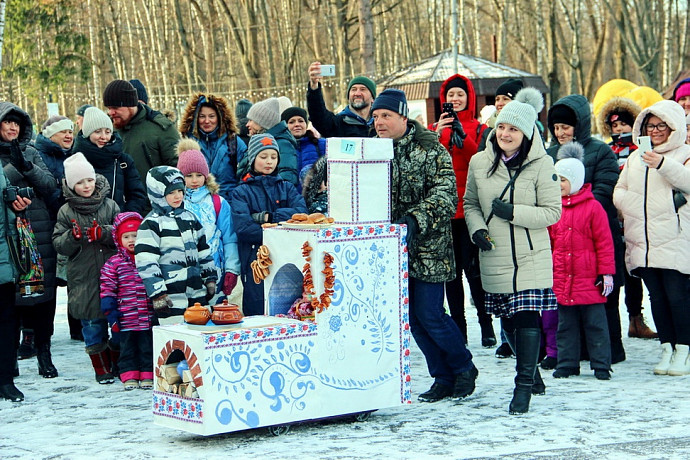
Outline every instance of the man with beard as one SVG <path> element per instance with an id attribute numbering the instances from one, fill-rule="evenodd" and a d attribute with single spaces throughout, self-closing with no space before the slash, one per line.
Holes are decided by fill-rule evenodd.
<path id="1" fill-rule="evenodd" d="M 145 188 L 145 180 L 148 170 L 156 166 L 166 165 L 175 167 L 177 163 L 176 146 L 179 140 L 179 133 L 173 123 L 163 114 L 152 109 L 147 105 L 139 102 L 137 91 L 130 82 L 123 80 L 114 80 L 108 84 L 103 93 L 103 103 L 116 131 L 123 140 L 123 151 L 129 154 L 133 159 Z"/>
<path id="2" fill-rule="evenodd" d="M 376 84 L 369 78 L 362 76 L 357 76 L 350 81 L 347 89 L 348 105 L 341 113 L 335 114 L 327 109 L 324 101 L 321 82 L 321 62 L 313 62 L 308 69 L 309 77 L 309 83 L 307 93 L 307 107 L 310 119 L 314 127 L 324 138 L 333 137 L 371 137 L 376 134 L 369 124 L 371 104 L 376 96 Z"/>

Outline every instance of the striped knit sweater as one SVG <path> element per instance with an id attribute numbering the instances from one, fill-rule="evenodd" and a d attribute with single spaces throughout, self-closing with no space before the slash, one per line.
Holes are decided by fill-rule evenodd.
<path id="1" fill-rule="evenodd" d="M 141 219 L 138 213 L 130 212 L 125 212 L 117 215 L 112 229 L 113 239 L 116 243 L 118 252 L 105 263 L 101 270 L 100 280 L 101 288 L 100 295 L 101 299 L 109 297 L 116 299 L 117 308 L 121 315 L 118 321 L 121 331 L 143 331 L 152 329 L 153 311 L 152 303 L 148 298 L 144 284 L 138 272 L 133 258 L 126 250 L 118 240 L 116 234 L 119 224 L 126 219 L 136 216 Z"/>

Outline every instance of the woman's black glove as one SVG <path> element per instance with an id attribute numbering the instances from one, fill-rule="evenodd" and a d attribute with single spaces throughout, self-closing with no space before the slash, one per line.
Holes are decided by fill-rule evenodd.
<path id="1" fill-rule="evenodd" d="M 473 242 L 483 251 L 488 251 L 493 250 L 494 246 L 487 230 L 483 229 L 476 231 L 472 236 Z"/>
<path id="2" fill-rule="evenodd" d="M 417 234 L 418 230 L 418 225 L 414 217 L 407 215 L 403 216 L 394 223 L 399 225 L 406 224 L 407 228 L 406 242 L 409 246 L 415 238 Z"/>
<path id="3" fill-rule="evenodd" d="M 451 126 L 451 144 L 455 146 L 460 149 L 464 146 L 464 140 L 467 136 L 460 122 L 456 117 L 453 122 Z"/>
<path id="4" fill-rule="evenodd" d="M 674 191 L 673 194 L 674 207 L 676 212 L 684 205 L 687 203 L 687 200 L 682 192 L 678 191 Z"/>
<path id="5" fill-rule="evenodd" d="M 33 168 L 33 164 L 25 158 L 18 142 L 17 139 L 11 140 L 10 149 L 10 163 L 20 172 L 28 172 Z"/>
<path id="6" fill-rule="evenodd" d="M 513 204 L 503 201 L 498 198 L 495 198 L 492 203 L 492 210 L 495 215 L 508 221 L 513 221 L 513 212 L 514 208 Z"/>

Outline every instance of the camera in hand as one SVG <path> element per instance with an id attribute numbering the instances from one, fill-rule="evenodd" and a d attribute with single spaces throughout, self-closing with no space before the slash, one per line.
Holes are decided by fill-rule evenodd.
<path id="1" fill-rule="evenodd" d="M 14 201 L 19 197 L 30 199 L 34 198 L 35 194 L 33 188 L 27 187 L 8 186 L 4 190 L 3 195 L 4 201 L 10 203 Z"/>
<path id="2" fill-rule="evenodd" d="M 453 108 L 453 103 L 450 103 L 446 102 L 442 104 L 442 111 L 443 113 L 447 113 L 453 116 L 454 117 L 456 116 L 455 112 Z"/>

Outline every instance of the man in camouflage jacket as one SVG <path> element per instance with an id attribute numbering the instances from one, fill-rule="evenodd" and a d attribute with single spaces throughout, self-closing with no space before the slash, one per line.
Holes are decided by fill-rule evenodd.
<path id="1" fill-rule="evenodd" d="M 409 304 L 411 333 L 425 356 L 430 374 L 435 380 L 430 390 L 418 396 L 420 401 L 431 402 L 451 396 L 456 399 L 461 399 L 473 393 L 478 372 L 472 361 L 472 356 L 465 346 L 465 339 L 457 326 L 445 312 L 443 305 L 444 283 L 456 276 L 451 239 L 450 220 L 456 211 L 457 197 L 455 178 L 449 153 L 438 141 L 437 136 L 417 122 L 407 119 L 407 104 L 404 92 L 392 88 L 381 93 L 372 105 L 372 115 L 378 138 L 392 138 L 394 145 L 394 157 L 392 163 L 392 216 L 395 223 L 407 225 L 407 240 L 409 259 Z"/>

